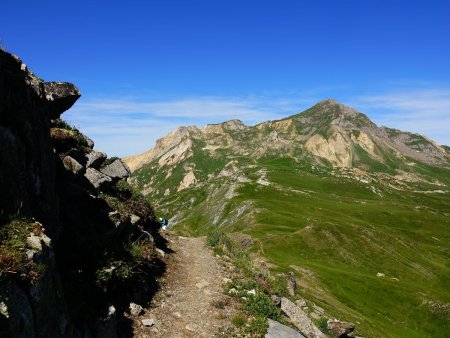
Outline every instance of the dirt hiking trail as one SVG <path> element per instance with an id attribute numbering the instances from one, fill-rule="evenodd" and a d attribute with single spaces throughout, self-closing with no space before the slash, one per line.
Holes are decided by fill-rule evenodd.
<path id="1" fill-rule="evenodd" d="M 233 305 L 233 299 L 223 293 L 224 278 L 227 274 L 225 268 L 205 245 L 205 237 L 193 238 L 169 236 L 169 248 L 175 252 L 166 255 L 167 269 L 165 276 L 161 281 L 161 289 L 154 298 L 150 307 L 144 314 L 135 320 L 134 327 L 134 336 L 139 338 L 152 337 L 181 338 L 188 337 L 222 337 L 230 324 L 230 320 L 236 311 Z M 151 326 L 146 326 L 142 323 L 142 319 L 149 319 L 153 322 Z"/>

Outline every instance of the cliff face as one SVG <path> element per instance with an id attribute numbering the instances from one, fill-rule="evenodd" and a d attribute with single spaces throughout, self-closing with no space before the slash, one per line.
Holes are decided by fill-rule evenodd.
<path id="1" fill-rule="evenodd" d="M 49 232 L 57 232 L 58 226 L 57 221 L 58 209 L 55 182 L 55 155 L 52 150 L 50 135 L 50 118 L 56 118 L 73 104 L 80 95 L 78 89 L 70 83 L 44 83 L 27 69 L 26 65 L 13 55 L 0 51 L 0 162 L 2 166 L 0 174 L 0 204 L 2 208 L 2 217 L 18 213 L 25 215 L 37 217 L 47 224 Z"/>
<path id="2" fill-rule="evenodd" d="M 20 59 L 0 49 L 0 290 L 0 337 L 114 337 L 130 330 L 123 315 L 131 301 L 146 305 L 155 284 L 154 276 L 161 273 L 163 265 L 156 257 L 154 243 L 159 241 L 158 232 L 159 225 L 150 206 L 125 182 L 131 173 L 128 168 L 120 159 L 107 159 L 106 154 L 95 151 L 93 141 L 59 119 L 60 115 L 72 106 L 81 94 L 73 84 L 61 82 L 44 82 L 32 73 Z"/>

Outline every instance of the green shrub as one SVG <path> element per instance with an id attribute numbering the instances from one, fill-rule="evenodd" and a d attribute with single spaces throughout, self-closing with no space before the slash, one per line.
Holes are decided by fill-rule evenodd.
<path id="1" fill-rule="evenodd" d="M 214 247 L 218 246 L 221 242 L 221 238 L 223 235 L 222 233 L 216 232 L 211 232 L 207 237 L 207 245 L 213 247 Z"/>
<path id="2" fill-rule="evenodd" d="M 263 317 L 267 318 L 271 318 L 275 320 L 280 320 L 280 310 L 273 305 L 271 300 L 268 296 L 263 293 L 257 292 L 256 295 L 246 295 L 245 307 L 246 311 L 254 315 Z"/>
<path id="3" fill-rule="evenodd" d="M 115 270 L 118 278 L 123 281 L 131 278 L 134 274 L 135 273 L 134 264 L 129 262 L 124 262 Z"/>

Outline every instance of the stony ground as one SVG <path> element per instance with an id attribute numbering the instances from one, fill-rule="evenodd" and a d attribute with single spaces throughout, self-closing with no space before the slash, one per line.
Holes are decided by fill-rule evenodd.
<path id="1" fill-rule="evenodd" d="M 230 320 L 236 312 L 232 299 L 223 293 L 224 279 L 227 275 L 226 269 L 205 245 L 205 238 L 168 237 L 169 246 L 173 253 L 166 255 L 167 271 L 164 278 L 161 282 L 161 289 L 155 297 L 149 309 L 142 315 L 134 320 L 134 336 L 139 338 L 150 337 L 222 337 L 227 336 L 227 330 L 230 326 Z M 150 319 L 154 324 L 146 327 L 141 321 L 145 319 Z"/>

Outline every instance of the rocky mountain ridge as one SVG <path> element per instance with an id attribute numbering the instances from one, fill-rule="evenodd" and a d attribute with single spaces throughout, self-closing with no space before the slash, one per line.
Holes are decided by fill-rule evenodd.
<path id="1" fill-rule="evenodd" d="M 229 149 L 236 155 L 250 156 L 256 158 L 266 156 L 275 151 L 282 151 L 296 156 L 300 150 L 315 156 L 337 167 L 358 167 L 358 155 L 353 147 L 361 147 L 373 160 L 383 162 L 384 150 L 400 158 L 410 157 L 425 163 L 438 166 L 450 166 L 450 157 L 445 149 L 426 137 L 385 127 L 377 127 L 367 116 L 333 100 L 329 99 L 317 104 L 304 112 L 281 120 L 264 122 L 253 127 L 244 125 L 240 120 L 233 120 L 218 124 L 207 125 L 201 128 L 193 126 L 177 128 L 164 137 L 158 140 L 154 148 L 142 154 L 129 157 L 124 159 L 133 172 L 145 165 L 157 159 L 160 167 L 177 163 L 192 155 L 192 146 L 194 141 L 203 142 L 202 150 L 212 153 L 217 149 Z"/>
<path id="2" fill-rule="evenodd" d="M 181 171 L 177 177 L 177 182 L 172 181 L 166 186 L 161 178 L 154 174 L 147 182 L 142 182 L 144 194 L 158 190 L 159 195 L 182 190 L 188 187 L 208 182 L 211 178 L 220 176 L 220 172 L 233 161 L 240 158 L 247 158 L 250 162 L 269 157 L 290 157 L 299 162 L 309 163 L 323 167 L 334 167 L 340 170 L 349 170 L 360 179 L 370 176 L 375 179 L 394 181 L 401 185 L 406 181 L 428 181 L 425 177 L 414 170 L 414 161 L 428 165 L 446 168 L 450 168 L 450 157 L 444 146 L 440 146 L 426 137 L 385 127 L 378 127 L 366 115 L 328 98 L 303 112 L 280 120 L 264 122 L 254 126 L 246 126 L 239 120 L 232 120 L 219 124 L 212 124 L 199 128 L 195 126 L 179 127 L 157 141 L 154 148 L 142 154 L 123 159 L 132 171 L 149 171 L 163 175 L 165 180 L 170 177 L 174 171 Z M 202 156 L 215 163 L 209 168 L 196 167 L 195 158 Z"/>

